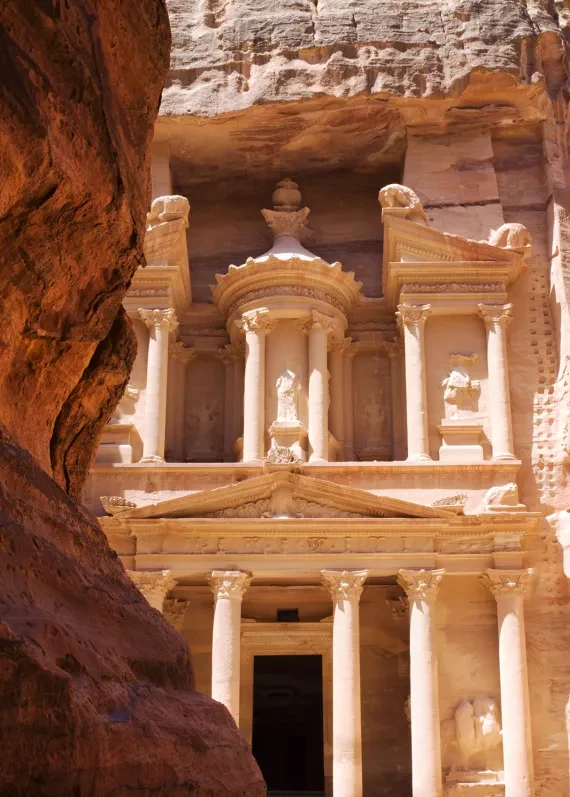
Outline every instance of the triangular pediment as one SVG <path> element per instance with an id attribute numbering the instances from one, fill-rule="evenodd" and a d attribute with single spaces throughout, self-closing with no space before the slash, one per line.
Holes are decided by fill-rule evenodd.
<path id="1" fill-rule="evenodd" d="M 448 518 L 453 514 L 446 510 L 375 494 L 325 480 L 289 472 L 275 472 L 245 480 L 235 484 L 211 490 L 197 492 L 151 505 L 127 510 L 119 515 L 122 519 L 179 518 L 247 518 L 256 519 L 287 518 L 344 518 L 351 517 L 390 518 Z"/>

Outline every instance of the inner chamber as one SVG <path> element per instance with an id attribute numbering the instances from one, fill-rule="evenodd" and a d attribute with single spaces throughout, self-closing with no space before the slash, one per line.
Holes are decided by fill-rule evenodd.
<path id="1" fill-rule="evenodd" d="M 254 657 L 253 740 L 253 753 L 267 782 L 268 794 L 272 797 L 283 797 L 287 795 L 309 794 L 313 797 L 324 796 L 323 721 L 323 690 L 322 659 L 321 655 L 289 655 L 263 656 Z"/>

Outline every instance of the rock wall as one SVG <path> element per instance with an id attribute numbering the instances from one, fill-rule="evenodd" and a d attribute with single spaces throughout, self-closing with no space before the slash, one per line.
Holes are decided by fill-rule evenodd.
<path id="1" fill-rule="evenodd" d="M 0 705 L 0 792 L 4 795 L 151 795 L 263 795 L 261 775 L 226 709 L 193 691 L 192 663 L 186 643 L 138 593 L 96 523 L 69 495 L 77 495 L 100 432 L 124 389 L 137 346 L 120 306 L 127 285 L 142 260 L 142 238 L 149 195 L 149 155 L 153 126 L 167 69 L 170 38 L 166 10 L 161 0 L 86 0 L 80 4 L 6 1 L 0 13 L 0 61 L 3 85 L 0 94 L 0 304 L 3 326 L 0 347 Z"/>

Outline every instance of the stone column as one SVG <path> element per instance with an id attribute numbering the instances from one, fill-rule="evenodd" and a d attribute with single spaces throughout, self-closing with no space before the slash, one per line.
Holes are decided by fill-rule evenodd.
<path id="1" fill-rule="evenodd" d="M 403 343 L 399 337 L 391 341 L 385 341 L 384 345 L 389 358 L 390 370 L 391 398 L 392 435 L 393 447 L 393 460 L 400 461 L 405 459 L 405 437 L 404 418 L 402 410 L 405 405 L 405 391 L 402 370 L 402 357 L 404 349 Z"/>
<path id="2" fill-rule="evenodd" d="M 245 333 L 246 343 L 246 353 L 244 387 L 244 419 L 243 442 L 243 462 L 260 462 L 265 452 L 265 337 L 274 327 L 277 321 L 270 319 L 268 312 L 254 310 L 243 314 L 241 321 Z"/>
<path id="3" fill-rule="evenodd" d="M 362 797 L 362 743 L 361 720 L 360 665 L 359 602 L 368 570 L 358 571 L 322 571 L 322 579 L 333 600 L 333 793 L 333 797 Z"/>
<path id="4" fill-rule="evenodd" d="M 168 592 L 173 589 L 177 582 L 177 578 L 173 576 L 171 570 L 165 570 L 161 571 L 126 571 L 130 578 L 150 605 L 161 613 L 163 613 L 165 599 Z"/>
<path id="5" fill-rule="evenodd" d="M 234 362 L 234 374 L 233 385 L 234 389 L 233 404 L 233 425 L 232 440 L 234 442 L 243 435 L 243 413 L 244 389 L 245 344 L 242 342 L 237 342 L 227 347 L 228 351 L 231 351 L 231 356 Z"/>
<path id="6" fill-rule="evenodd" d="M 399 570 L 398 582 L 408 595 L 410 616 L 410 676 L 412 755 L 412 797 L 440 797 L 442 793 L 442 775 L 440 729 L 435 614 L 437 592 L 445 570 L 424 571 Z"/>
<path id="7" fill-rule="evenodd" d="M 408 460 L 413 461 L 430 460 L 428 433 L 427 393 L 425 362 L 425 350 L 424 329 L 430 310 L 430 305 L 416 306 L 404 305 L 398 305 L 397 319 L 404 331 L 407 423 L 408 453 Z"/>
<path id="8" fill-rule="evenodd" d="M 531 797 L 534 793 L 534 780 L 526 650 L 524 615 L 524 592 L 532 576 L 532 570 L 513 571 L 489 569 L 482 578 L 496 599 L 498 624 L 503 754 L 504 760 L 505 797 Z"/>
<path id="9" fill-rule="evenodd" d="M 492 460 L 514 459 L 513 448 L 512 423 L 510 403 L 510 391 L 507 358 L 507 350 L 506 329 L 512 318 L 511 304 L 501 305 L 479 304 L 479 313 L 485 324 L 487 335 L 487 360 L 489 387 L 489 401 L 491 420 L 491 430 Z"/>
<path id="10" fill-rule="evenodd" d="M 353 343 L 350 338 L 346 338 L 347 344 L 344 353 L 344 435 L 345 439 L 344 456 L 345 461 L 355 461 L 354 436 L 354 417 L 353 394 L 353 360 L 359 349 L 360 343 Z"/>
<path id="11" fill-rule="evenodd" d="M 344 429 L 344 353 L 350 342 L 345 339 L 333 339 L 330 352 L 330 429 L 339 445 L 341 459 L 344 455 L 345 438 Z"/>
<path id="12" fill-rule="evenodd" d="M 166 415 L 167 381 L 169 334 L 177 329 L 178 323 L 173 309 L 161 310 L 139 309 L 139 316 L 149 329 L 149 340 L 147 370 L 145 416 L 145 426 L 143 444 L 143 455 L 141 462 L 161 463 L 164 461 Z"/>
<path id="13" fill-rule="evenodd" d="M 328 348 L 328 335 L 335 323 L 333 318 L 312 310 L 312 318 L 304 326 L 308 333 L 309 339 L 309 378 L 308 401 L 308 439 L 311 452 L 308 462 L 323 462 L 328 461 L 328 420 L 329 396 L 327 352 Z"/>
<path id="14" fill-rule="evenodd" d="M 183 342 L 179 341 L 169 345 L 169 360 L 177 365 L 178 371 L 178 379 L 172 383 L 169 381 L 167 392 L 167 402 L 168 412 L 172 412 L 172 418 L 166 418 L 166 426 L 168 447 L 176 461 L 183 461 L 185 453 L 184 440 L 186 377 L 187 366 L 196 356 L 195 348 L 185 346 Z M 171 387 L 174 393 L 171 397 Z"/>
<path id="15" fill-rule="evenodd" d="M 212 698 L 224 704 L 229 710 L 235 721 L 239 726 L 240 664 L 241 606 L 243 595 L 251 580 L 251 574 L 240 571 L 213 571 L 209 579 L 215 598 L 212 646 L 212 685 L 211 694 Z"/>
<path id="16" fill-rule="evenodd" d="M 224 456 L 226 460 L 232 461 L 232 455 L 234 439 L 233 435 L 234 427 L 234 416 L 235 408 L 234 399 L 235 369 L 235 360 L 231 353 L 231 346 L 228 345 L 218 350 L 218 355 L 224 366 L 225 385 L 224 396 Z"/>

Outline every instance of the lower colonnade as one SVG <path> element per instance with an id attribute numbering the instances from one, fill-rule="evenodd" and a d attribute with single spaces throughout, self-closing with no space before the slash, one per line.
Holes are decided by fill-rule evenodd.
<path id="1" fill-rule="evenodd" d="M 368 570 L 321 570 L 319 580 L 331 596 L 333 607 L 332 624 L 322 626 L 320 649 L 324 652 L 323 671 L 332 662 L 332 718 L 331 747 L 332 797 L 360 797 L 363 793 L 360 669 L 360 637 L 359 604 L 368 574 Z M 395 578 L 407 595 L 409 617 L 410 707 L 413 797 L 439 797 L 443 794 L 436 623 L 437 597 L 443 579 L 461 577 L 459 573 L 447 574 L 445 569 L 400 569 Z M 533 573 L 531 569 L 510 570 L 486 569 L 480 578 L 496 600 L 497 616 L 505 797 L 531 797 L 534 793 L 523 599 Z M 241 654 L 243 641 L 253 634 L 259 644 L 262 627 L 243 624 L 241 611 L 242 599 L 253 578 L 250 572 L 238 570 L 215 570 L 207 577 L 214 596 L 211 696 L 226 706 L 247 737 L 251 735 L 251 712 L 242 720 L 240 701 L 242 667 Z M 167 594 L 177 583 L 170 570 L 156 573 L 135 571 L 130 574 L 151 605 L 161 611 Z"/>

